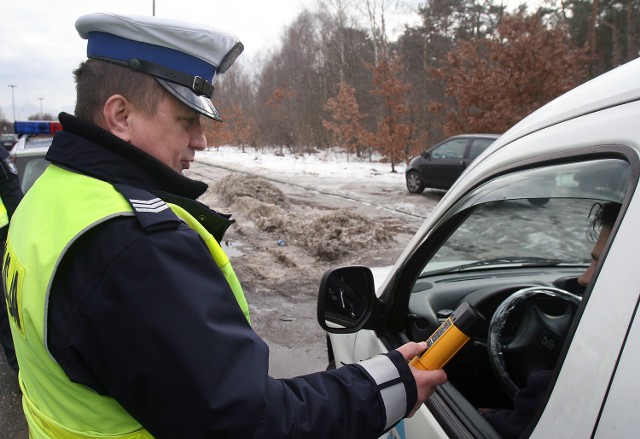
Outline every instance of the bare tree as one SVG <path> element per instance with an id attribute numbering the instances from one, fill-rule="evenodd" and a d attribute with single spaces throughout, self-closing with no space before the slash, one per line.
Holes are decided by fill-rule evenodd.
<path id="1" fill-rule="evenodd" d="M 318 115 L 322 114 L 324 103 L 328 95 L 321 73 L 324 63 L 323 51 L 320 45 L 319 22 L 317 15 L 305 10 L 284 32 L 281 48 L 273 54 L 264 66 L 257 82 L 256 98 L 257 112 L 257 124 L 262 142 L 271 145 L 284 145 L 295 151 L 316 144 L 324 130 Z M 280 105 L 273 107 L 277 102 L 282 102 L 284 89 L 286 92 L 286 106 Z M 275 107 L 280 113 L 272 113 Z M 263 110 L 270 107 L 272 112 Z"/>
<path id="2" fill-rule="evenodd" d="M 5 115 L 1 108 L 0 109 L 0 132 L 3 133 L 14 133 L 13 124 L 7 120 Z"/>
<path id="3" fill-rule="evenodd" d="M 325 50 L 331 51 L 335 53 L 334 58 L 338 61 L 332 64 L 332 65 L 338 73 L 338 79 L 339 83 L 347 81 L 346 69 L 348 65 L 347 63 L 348 41 L 346 34 L 353 25 L 349 12 L 349 2 L 345 0 L 323 0 L 321 3 L 321 10 L 325 10 L 327 13 L 320 17 L 323 22 L 321 35 L 323 36 Z"/>
<path id="4" fill-rule="evenodd" d="M 631 0 L 628 0 L 626 4 L 627 30 L 627 59 L 634 59 L 640 55 L 638 47 L 640 44 L 638 41 L 638 29 L 637 18 L 639 13 L 637 3 Z"/>
<path id="5" fill-rule="evenodd" d="M 389 14 L 397 12 L 402 2 L 401 0 L 365 0 L 358 2 L 360 12 L 366 19 L 371 40 L 372 40 L 374 53 L 373 54 L 374 64 L 377 65 L 379 61 L 387 58 L 389 54 L 389 36 L 387 30 L 387 25 L 389 18 Z"/>

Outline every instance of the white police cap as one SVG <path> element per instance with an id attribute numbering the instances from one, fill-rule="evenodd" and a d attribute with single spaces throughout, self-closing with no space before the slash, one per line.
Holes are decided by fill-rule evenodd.
<path id="1" fill-rule="evenodd" d="M 81 37 L 88 40 L 86 56 L 120 64 L 153 76 L 168 91 L 185 104 L 204 115 L 215 120 L 221 120 L 218 112 L 211 101 L 214 88 L 213 81 L 216 73 L 224 73 L 241 53 L 244 47 L 237 37 L 225 31 L 212 27 L 156 17 L 135 16 L 110 13 L 93 13 L 79 17 L 74 25 Z"/>

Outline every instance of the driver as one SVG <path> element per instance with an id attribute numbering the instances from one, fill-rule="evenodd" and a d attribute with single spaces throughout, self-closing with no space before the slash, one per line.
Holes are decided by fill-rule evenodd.
<path id="1" fill-rule="evenodd" d="M 542 370 L 532 373 L 528 378 L 526 386 L 517 392 L 514 397 L 512 410 L 506 409 L 480 409 L 481 413 L 490 424 L 505 438 L 519 438 L 533 418 L 538 408 L 543 402 L 553 375 L 554 370 Z M 602 204 L 597 202 L 592 208 L 590 214 L 591 219 L 587 233 L 588 239 L 595 242 L 591 255 L 591 263 L 587 270 L 578 278 L 578 283 L 585 287 L 589 285 L 620 210 L 621 204 L 611 202 Z"/>

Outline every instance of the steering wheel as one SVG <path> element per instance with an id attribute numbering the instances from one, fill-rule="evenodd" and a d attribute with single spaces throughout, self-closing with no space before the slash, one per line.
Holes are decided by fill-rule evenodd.
<path id="1" fill-rule="evenodd" d="M 580 297 L 561 289 L 543 286 L 536 286 L 518 290 L 503 301 L 495 311 L 490 322 L 488 332 L 488 350 L 490 362 L 495 374 L 503 389 L 512 399 L 517 391 L 522 387 L 531 373 L 554 368 L 572 320 L 581 301 Z M 562 311 L 559 315 L 546 313 L 541 307 L 546 298 L 561 305 Z M 512 368 L 507 369 L 507 358 Z"/>

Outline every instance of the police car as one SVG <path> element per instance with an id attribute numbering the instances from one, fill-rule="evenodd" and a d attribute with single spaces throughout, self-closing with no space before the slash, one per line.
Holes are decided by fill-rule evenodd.
<path id="1" fill-rule="evenodd" d="M 491 422 L 487 414 L 514 410 L 514 401 L 529 404 L 529 415 L 514 431 L 528 438 L 636 437 L 640 428 L 640 382 L 634 372 L 640 369 L 640 272 L 636 258 L 640 243 L 640 198 L 636 195 L 640 170 L 640 58 L 588 82 L 547 104 L 511 128 L 474 161 L 446 194 L 392 267 L 373 270 L 363 266 L 340 267 L 325 274 L 318 297 L 318 321 L 328 334 L 330 365 L 354 362 L 391 350 L 411 340 L 426 340 L 464 302 L 478 311 L 486 319 L 445 367 L 449 379 L 414 416 L 398 424 L 387 436 L 407 438 L 494 438 L 508 436 L 503 427 Z M 621 209 L 602 249 L 594 250 L 599 231 L 593 219 L 600 206 L 618 205 Z M 532 400 L 517 400 L 529 386 L 532 377 L 544 372 L 549 377 Z M 585 272 L 591 273 L 587 286 L 582 285 Z"/>
<path id="2" fill-rule="evenodd" d="M 20 180 L 23 193 L 26 193 L 36 179 L 42 174 L 49 163 L 45 158 L 47 152 L 52 142 L 54 133 L 62 128 L 61 124 L 57 121 L 15 121 L 14 126 L 15 132 L 20 135 L 19 139 L 10 152 L 16 166 Z"/>

